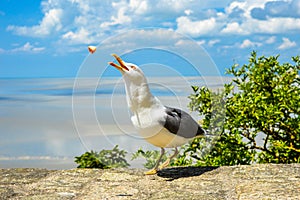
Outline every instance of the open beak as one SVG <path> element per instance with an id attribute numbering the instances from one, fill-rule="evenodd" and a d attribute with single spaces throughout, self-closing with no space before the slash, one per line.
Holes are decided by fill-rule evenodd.
<path id="1" fill-rule="evenodd" d="M 109 64 L 117 69 L 122 72 L 126 71 L 125 70 L 129 71 L 129 70 L 126 66 L 121 58 L 115 54 L 112 54 L 113 58 L 114 56 L 117 61 L 118 61 L 119 65 L 112 62 L 109 62 Z"/>

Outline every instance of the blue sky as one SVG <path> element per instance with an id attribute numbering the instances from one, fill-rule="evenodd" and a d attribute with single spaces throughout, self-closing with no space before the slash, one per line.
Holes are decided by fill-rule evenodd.
<path id="1" fill-rule="evenodd" d="M 205 49 L 222 73 L 234 63 L 242 64 L 246 63 L 251 51 L 256 50 L 259 55 L 271 55 L 280 54 L 282 62 L 289 62 L 291 56 L 299 55 L 300 49 L 300 0 L 246 0 L 242 1 L 216 0 L 163 0 L 159 1 L 139 0 L 90 1 L 86 0 L 28 0 L 24 1 L 14 0 L 2 0 L 0 4 L 0 77 L 72 77 L 76 76 L 81 64 L 88 57 L 87 45 L 97 45 L 111 37 L 132 30 L 152 27 L 175 31 L 188 37 Z M 159 37 L 163 41 L 165 36 L 157 34 L 153 35 L 145 35 L 150 41 Z M 128 46 L 127 41 L 123 41 L 123 45 Z M 132 33 L 132 40 L 136 37 Z M 136 62 L 140 62 L 137 57 Z"/>

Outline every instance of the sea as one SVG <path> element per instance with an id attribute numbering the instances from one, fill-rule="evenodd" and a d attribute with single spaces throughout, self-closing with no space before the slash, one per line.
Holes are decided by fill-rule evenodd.
<path id="1" fill-rule="evenodd" d="M 144 141 L 138 134 L 132 125 L 130 119 L 131 114 L 127 106 L 124 84 L 120 77 L 107 77 L 105 78 L 0 78 L 0 168 L 25 168 L 69 169 L 74 168 L 78 165 L 74 162 L 75 157 L 80 155 L 87 151 L 100 151 L 104 149 L 111 149 L 117 145 L 121 149 L 127 152 L 126 158 L 132 167 L 142 167 L 143 160 L 131 160 L 131 155 L 140 148 L 147 150 L 160 150 Z M 191 85 L 204 86 L 214 89 L 222 88 L 223 84 L 229 81 L 231 77 L 152 77 L 148 81 L 152 93 L 160 99 L 163 104 L 180 108 L 188 112 L 198 121 L 201 117 L 195 112 L 191 112 L 188 107 L 189 101 L 188 96 L 193 93 Z"/>

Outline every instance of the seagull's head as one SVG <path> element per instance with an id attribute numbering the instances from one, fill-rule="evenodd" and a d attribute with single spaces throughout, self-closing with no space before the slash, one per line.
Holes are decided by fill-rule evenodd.
<path id="1" fill-rule="evenodd" d="M 113 57 L 117 60 L 119 64 L 116 64 L 112 62 L 109 62 L 109 64 L 119 70 L 122 74 L 125 80 L 135 84 L 138 85 L 143 83 L 147 80 L 146 79 L 143 72 L 137 65 L 130 63 L 124 62 L 120 57 L 115 54 L 112 54 Z"/>

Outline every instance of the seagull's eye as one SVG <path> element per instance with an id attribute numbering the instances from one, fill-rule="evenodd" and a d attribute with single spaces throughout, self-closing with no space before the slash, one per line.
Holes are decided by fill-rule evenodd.
<path id="1" fill-rule="evenodd" d="M 130 66 L 131 69 L 135 70 L 137 68 L 134 66 Z"/>

